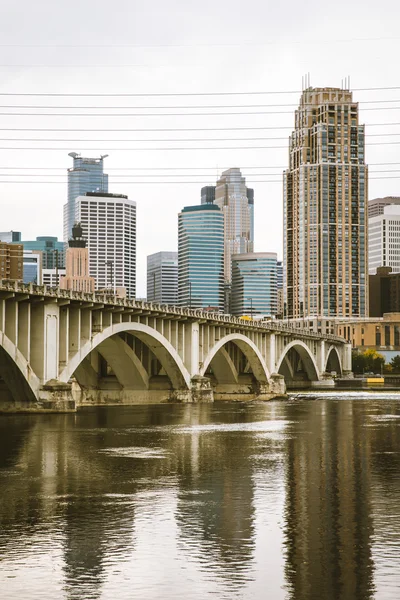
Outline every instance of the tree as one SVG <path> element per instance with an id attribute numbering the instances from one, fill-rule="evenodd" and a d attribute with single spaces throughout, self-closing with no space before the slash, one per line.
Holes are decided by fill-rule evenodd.
<path id="1" fill-rule="evenodd" d="M 371 348 L 362 353 L 353 350 L 352 357 L 352 366 L 353 372 L 359 374 L 367 372 L 381 373 L 385 362 L 383 355 L 379 354 L 376 350 Z"/>
<path id="2" fill-rule="evenodd" d="M 396 373 L 400 373 L 400 355 L 396 355 L 398 356 L 393 357 L 391 361 L 390 360 L 390 364 L 392 368 L 392 372 Z"/>

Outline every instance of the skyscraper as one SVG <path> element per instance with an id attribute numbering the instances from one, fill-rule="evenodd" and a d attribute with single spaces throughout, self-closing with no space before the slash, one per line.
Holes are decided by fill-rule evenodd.
<path id="1" fill-rule="evenodd" d="M 223 172 L 216 186 L 214 203 L 223 211 L 224 219 L 225 250 L 224 265 L 224 277 L 226 285 L 231 283 L 231 258 L 232 254 L 238 254 L 242 253 L 253 252 L 254 232 L 254 194 L 253 190 L 246 187 L 245 180 L 239 168 L 232 168 Z"/>
<path id="2" fill-rule="evenodd" d="M 136 202 L 131 200 L 125 195 L 87 192 L 85 196 L 79 196 L 76 200 L 76 221 L 82 225 L 83 237 L 87 240 L 89 257 L 89 275 L 95 278 L 97 289 L 110 288 L 115 291 L 119 288 L 125 288 L 128 298 L 134 298 L 136 289 Z"/>
<path id="3" fill-rule="evenodd" d="M 185 207 L 178 217 L 178 305 L 194 308 L 209 308 L 218 311 L 222 311 L 224 307 L 224 215 L 217 205 L 207 203 L 202 205 Z"/>
<path id="4" fill-rule="evenodd" d="M 66 276 L 61 278 L 60 283 L 60 288 L 76 291 L 91 292 L 95 291 L 95 279 L 89 275 L 89 257 L 86 240 L 83 236 L 83 231 L 80 224 L 76 223 L 72 229 L 72 235 L 68 243 L 68 248 L 66 252 Z"/>
<path id="5" fill-rule="evenodd" d="M 383 207 L 383 213 L 368 219 L 368 239 L 369 275 L 375 275 L 378 267 L 391 267 L 393 273 L 400 273 L 400 206 L 395 204 L 393 205 L 387 205 Z"/>
<path id="6" fill-rule="evenodd" d="M 253 316 L 257 315 L 270 316 L 276 315 L 277 311 L 277 253 L 259 252 L 232 255 L 232 276 L 231 309 L 232 314 L 236 316 L 247 315 Z"/>
<path id="7" fill-rule="evenodd" d="M 373 199 L 368 202 L 368 219 L 384 214 L 384 207 L 390 205 L 400 205 L 400 197 L 388 196 L 389 197 L 377 198 Z"/>
<path id="8" fill-rule="evenodd" d="M 295 113 L 295 129 L 289 139 L 289 167 L 284 174 L 284 282 L 285 316 L 292 318 L 307 316 L 348 317 L 364 316 L 368 314 L 367 237 L 366 227 L 367 211 L 367 168 L 364 157 L 364 125 L 359 125 L 358 104 L 354 102 L 350 91 L 336 88 L 310 88 L 302 93 L 299 107 Z"/>
<path id="9" fill-rule="evenodd" d="M 63 230 L 64 242 L 67 242 L 72 233 L 72 228 L 76 220 L 75 207 L 75 201 L 78 196 L 84 196 L 86 192 L 108 192 L 108 175 L 103 173 L 103 160 L 109 155 L 103 155 L 98 158 L 86 158 L 75 152 L 68 153 L 73 159 L 73 167 L 68 170 L 68 202 L 64 206 L 64 221 Z"/>
<path id="10" fill-rule="evenodd" d="M 147 256 L 147 300 L 170 305 L 177 305 L 178 297 L 178 252 L 159 252 L 154 254 Z"/>

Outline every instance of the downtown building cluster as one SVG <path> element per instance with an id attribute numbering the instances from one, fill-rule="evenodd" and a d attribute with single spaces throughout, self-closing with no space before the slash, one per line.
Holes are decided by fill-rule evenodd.
<path id="1" fill-rule="evenodd" d="M 178 216 L 178 253 L 158 252 L 148 257 L 147 281 L 147 299 L 189 307 L 241 316 L 268 318 L 276 316 L 278 309 L 278 269 L 276 253 L 254 253 L 254 190 L 248 188 L 239 168 L 231 168 L 222 173 L 215 186 L 207 186 L 201 189 L 201 204 L 184 207 Z"/>
<path id="2" fill-rule="evenodd" d="M 183 207 L 177 217 L 177 251 L 159 251 L 147 257 L 147 300 L 254 318 L 282 318 L 318 332 L 343 334 L 355 347 L 400 347 L 400 282 L 400 198 L 396 196 L 368 200 L 368 168 L 365 162 L 365 129 L 359 118 L 359 108 L 350 89 L 309 87 L 302 92 L 289 141 L 288 167 L 283 173 L 284 240 L 283 261 L 277 261 L 277 253 L 269 252 L 267 240 L 257 240 L 264 251 L 255 252 L 254 190 L 248 187 L 239 167 L 222 172 L 214 185 L 207 185 L 200 190 L 199 204 Z M 105 155 L 92 159 L 71 151 L 72 165 L 68 170 L 68 193 L 64 211 L 64 241 L 47 235 L 24 241 L 18 231 L 1 232 L 1 277 L 86 291 L 101 290 L 134 298 L 136 294 L 136 203 L 125 195 L 109 193 L 109 177 L 104 171 Z M 384 321 L 390 319 L 390 332 Z"/>

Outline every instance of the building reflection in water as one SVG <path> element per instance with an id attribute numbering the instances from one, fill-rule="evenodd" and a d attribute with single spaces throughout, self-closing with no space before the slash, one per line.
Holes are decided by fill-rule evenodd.
<path id="1" fill-rule="evenodd" d="M 214 575 L 226 577 L 229 572 L 230 588 L 234 582 L 239 586 L 247 582 L 250 575 L 250 567 L 254 553 L 254 495 L 253 472 L 254 465 L 251 457 L 254 452 L 254 435 L 252 431 L 246 431 L 245 425 L 251 418 L 250 414 L 233 413 L 228 423 L 227 414 L 223 414 L 223 425 L 211 416 L 212 409 L 206 405 L 195 411 L 191 411 L 190 431 L 175 436 L 176 442 L 181 447 L 176 449 L 181 461 L 179 472 L 179 491 L 176 517 L 180 532 L 179 540 L 182 553 L 195 554 Z"/>
<path id="2" fill-rule="evenodd" d="M 8 598 L 15 600 L 23 597 L 28 584 L 31 597 L 66 600 L 127 598 L 200 599 L 212 594 L 219 599 L 246 598 L 284 600 L 370 600 L 383 589 L 386 599 L 398 599 L 400 560 L 400 421 L 396 403 L 320 400 L 245 405 L 162 405 L 93 409 L 74 415 L 21 416 L 0 418 L 0 570 L 6 574 Z"/>
<path id="3" fill-rule="evenodd" d="M 332 400 L 306 403 L 288 408 L 294 418 L 291 434 L 287 447 L 286 498 L 285 522 L 286 576 L 291 600 L 366 600 L 373 597 L 374 593 L 371 547 L 372 529 L 370 497 L 371 483 L 370 467 L 371 455 L 371 436 L 364 426 L 366 413 L 350 402 L 333 402 Z"/>

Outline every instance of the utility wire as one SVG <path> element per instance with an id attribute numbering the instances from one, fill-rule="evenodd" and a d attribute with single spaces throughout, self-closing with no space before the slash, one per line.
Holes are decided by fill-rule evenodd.
<path id="1" fill-rule="evenodd" d="M 225 138 L 174 138 L 140 139 L 97 139 L 59 138 L 4 138 L 0 137 L 0 141 L 17 142 L 76 142 L 80 143 L 95 142 L 139 142 L 189 142 L 242 141 L 287 141 L 288 137 L 257 137 Z M 399 136 L 400 132 L 396 133 L 368 134 L 368 138 L 373 137 L 386 137 Z"/>
<path id="2" fill-rule="evenodd" d="M 266 115 L 288 114 L 293 115 L 293 110 L 288 111 L 254 111 L 248 112 L 244 111 L 238 112 L 199 112 L 183 113 L 94 113 L 47 113 L 25 112 L 0 112 L 0 116 L 31 116 L 52 117 L 56 116 L 77 117 L 147 117 L 172 116 L 176 117 L 189 116 L 231 116 Z M 374 107 L 364 108 L 363 111 L 390 110 L 400 110 L 400 106 L 391 107 Z"/>
<path id="3" fill-rule="evenodd" d="M 200 146 L 192 147 L 149 147 L 119 148 L 107 147 L 107 152 L 112 151 L 182 151 L 191 150 L 195 151 L 214 150 L 253 150 L 288 149 L 288 145 L 272 146 L 237 146 L 225 146 L 221 147 L 217 146 L 209 147 Z M 29 150 L 52 151 L 71 151 L 71 147 L 15 147 L 10 147 L 0 147 L 0 150 Z M 400 141 L 393 141 L 389 142 L 372 142 L 367 144 L 368 147 L 373 146 L 396 145 L 400 144 Z M 104 151 L 100 147 L 94 148 L 85 147 L 80 149 L 75 148 L 75 151 L 80 152 L 87 151 L 100 152 Z M 179 143 L 189 141 L 180 139 L 181 140 L 173 140 Z M 230 141 L 228 140 L 222 139 L 217 141 Z M 12 140 L 17 142 L 19 140 Z M 42 140 L 35 140 L 41 142 Z M 142 142 L 146 140 L 139 140 Z"/>
<path id="4" fill-rule="evenodd" d="M 0 109 L 10 109 L 14 108 L 29 109 L 69 109 L 73 110 L 82 109 L 97 109 L 139 109 L 143 110 L 150 109 L 154 110 L 173 109 L 204 109 L 249 108 L 271 108 L 288 107 L 296 109 L 300 106 L 294 103 L 290 103 L 268 104 L 264 103 L 262 104 L 228 105 L 187 105 L 139 106 L 90 106 L 36 105 L 0 105 Z M 358 101 L 353 102 L 350 104 L 378 104 L 400 102 L 400 98 L 391 100 L 380 100 Z M 306 106 L 315 107 L 313 103 L 302 103 L 302 107 Z M 326 104 L 342 104 L 342 102 L 333 101 Z"/>
<path id="5" fill-rule="evenodd" d="M 176 97 L 209 96 L 232 96 L 255 95 L 270 95 L 301 94 L 303 90 L 269 90 L 267 91 L 252 91 L 230 92 L 186 92 L 164 93 L 60 93 L 26 92 L 0 92 L 0 96 L 44 97 Z M 353 88 L 350 90 L 342 90 L 338 88 L 338 91 L 348 92 L 375 91 L 389 91 L 400 90 L 400 86 L 390 86 L 386 87 L 377 87 Z"/>
<path id="6" fill-rule="evenodd" d="M 216 169 L 220 171 L 226 170 L 230 167 L 226 167 L 215 165 L 207 167 L 197 167 L 193 166 L 191 167 L 121 167 L 107 168 L 107 171 L 159 171 L 170 170 L 179 171 L 188 170 L 192 171 L 197 170 L 203 170 L 212 171 Z M 69 171 L 68 167 L 19 167 L 7 166 L 1 167 L 0 165 L 0 170 L 56 170 Z M 259 165 L 257 166 L 241 166 L 240 168 L 244 171 L 254 169 L 279 169 L 283 170 L 288 168 L 288 165 Z M 382 162 L 378 163 L 368 163 L 367 167 L 375 166 L 400 165 L 400 162 Z M 204 174 L 196 174 L 200 176 Z M 113 175 L 115 178 L 117 175 Z"/>
<path id="7" fill-rule="evenodd" d="M 83 128 L 0 128 L 0 131 L 18 131 L 41 132 L 115 132 L 159 132 L 163 131 L 167 132 L 194 131 L 233 131 L 266 130 L 294 130 L 294 126 L 258 126 L 254 127 L 210 127 L 190 128 L 186 127 L 182 128 L 108 128 L 90 128 L 92 129 Z M 387 123 L 370 123 L 366 124 L 366 127 L 375 127 L 400 126 L 400 122 L 389 122 Z M 368 136 L 375 135 L 373 134 L 368 134 Z"/>
<path id="8" fill-rule="evenodd" d="M 209 183 L 206 181 L 123 181 L 125 182 L 119 181 L 121 182 L 115 182 L 115 185 L 150 185 L 154 184 L 167 185 L 172 184 L 176 185 L 181 184 L 188 185 L 192 184 L 199 185 L 206 185 Z M 59 181 L 18 181 L 14 180 L 10 181 L 1 181 L 0 179 L 0 184 L 47 184 L 64 185 L 65 187 L 65 182 Z M 370 177 L 369 180 L 400 179 L 400 175 L 398 176 Z M 282 183 L 282 180 L 275 179 L 277 180 L 258 180 L 251 183 L 257 184 L 262 183 Z"/>

